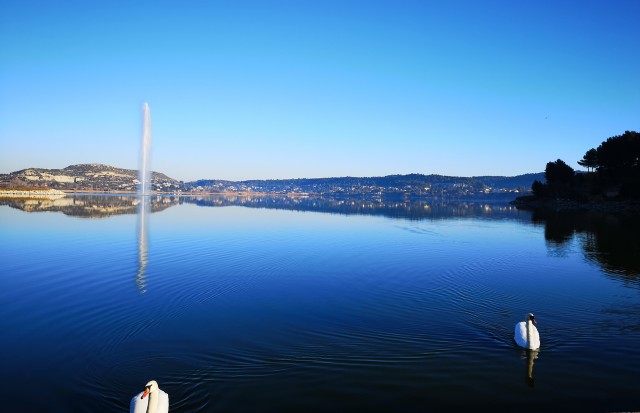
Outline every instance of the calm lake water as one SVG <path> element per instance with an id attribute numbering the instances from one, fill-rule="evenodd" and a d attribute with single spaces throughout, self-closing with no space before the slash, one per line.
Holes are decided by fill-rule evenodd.
<path id="1" fill-rule="evenodd" d="M 482 409 L 497 411 L 640 411 L 640 350 L 640 220 L 637 215 L 615 216 L 586 213 L 545 214 L 520 211 L 505 203 L 467 202 L 398 202 L 272 198 L 222 198 L 79 196 L 52 201 L 0 201 L 0 342 L 2 391 L 1 410 L 9 412 L 82 412 L 127 411 L 131 397 L 153 378 L 169 393 L 172 412 L 395 411 L 426 411 Z M 529 312 L 535 313 L 543 345 L 539 352 L 526 352 L 513 343 L 513 326 Z"/>

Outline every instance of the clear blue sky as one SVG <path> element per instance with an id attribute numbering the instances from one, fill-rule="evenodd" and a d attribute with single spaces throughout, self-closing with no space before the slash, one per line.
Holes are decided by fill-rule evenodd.
<path id="1" fill-rule="evenodd" d="M 242 1 L 58 1 L 0 0 L 0 174 L 30 167 L 59 168 L 78 163 L 103 163 L 137 170 L 142 123 L 141 104 L 150 104 L 153 127 L 152 168 L 180 180 L 364 176 L 416 173 L 464 176 L 517 174 L 542 171 L 549 160 L 562 159 L 574 167 L 587 150 L 611 136 L 640 128 L 640 1 L 513 1 L 358 1 L 340 0 Z"/>

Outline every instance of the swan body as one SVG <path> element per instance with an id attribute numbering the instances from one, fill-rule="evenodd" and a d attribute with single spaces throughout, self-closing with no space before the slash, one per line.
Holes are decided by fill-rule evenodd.
<path id="1" fill-rule="evenodd" d="M 540 348 L 540 340 L 539 333 L 535 325 L 536 323 L 533 313 L 529 313 L 525 318 L 525 320 L 516 324 L 515 328 L 514 339 L 518 345 L 524 348 L 535 350 Z"/>
<path id="2" fill-rule="evenodd" d="M 130 405 L 130 413 L 168 413 L 169 409 L 169 398 L 167 393 L 159 389 L 157 381 L 151 380 L 145 386 L 145 390 L 139 393 L 132 398 Z"/>

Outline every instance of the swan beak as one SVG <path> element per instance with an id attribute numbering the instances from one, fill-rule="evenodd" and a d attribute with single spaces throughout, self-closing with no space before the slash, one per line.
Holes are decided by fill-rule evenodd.
<path id="1" fill-rule="evenodd" d="M 531 319 L 531 320 L 535 326 L 536 324 L 537 326 L 537 323 L 535 319 Z"/>
<path id="2" fill-rule="evenodd" d="M 150 390 L 147 386 L 144 391 L 141 397 L 141 399 L 143 399 L 149 394 Z"/>

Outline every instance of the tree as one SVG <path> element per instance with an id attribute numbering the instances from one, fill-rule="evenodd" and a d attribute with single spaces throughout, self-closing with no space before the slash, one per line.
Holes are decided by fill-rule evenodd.
<path id="1" fill-rule="evenodd" d="M 588 172 L 595 169 L 599 166 L 598 157 L 598 153 L 596 149 L 592 148 L 587 151 L 584 156 L 583 159 L 577 162 L 581 166 L 586 167 Z"/>
<path id="2" fill-rule="evenodd" d="M 533 184 L 532 184 L 531 188 L 533 195 L 539 198 L 544 198 L 548 196 L 549 195 L 549 191 L 547 185 L 544 184 L 538 180 L 534 180 Z"/>
<path id="3" fill-rule="evenodd" d="M 598 168 L 601 169 L 613 171 L 627 170 L 631 168 L 636 168 L 640 166 L 640 133 L 636 132 L 625 131 L 623 135 L 611 137 L 602 143 L 597 149 Z"/>
<path id="4" fill-rule="evenodd" d="M 545 178 L 548 184 L 554 185 L 557 184 L 570 184 L 574 176 L 575 172 L 572 168 L 563 161 L 559 159 L 556 161 L 547 163 L 545 170 Z"/>
<path id="5" fill-rule="evenodd" d="M 574 170 L 563 161 L 559 159 L 554 162 L 547 163 L 545 171 L 546 183 L 534 182 L 532 189 L 533 195 L 540 198 L 551 197 L 576 200 L 580 201 L 600 199 L 610 197 L 610 193 L 617 193 L 620 199 L 640 199 L 640 133 L 633 131 L 625 131 L 624 134 L 611 137 L 604 141 L 595 149 L 589 149 L 578 163 L 590 172 L 595 170 L 594 174 L 576 174 Z"/>

